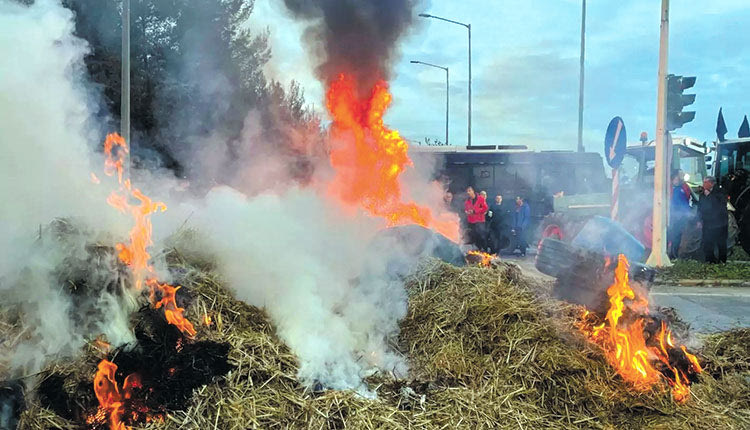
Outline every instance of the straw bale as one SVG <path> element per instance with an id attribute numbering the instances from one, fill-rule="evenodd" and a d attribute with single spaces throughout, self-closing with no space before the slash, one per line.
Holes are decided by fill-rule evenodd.
<path id="1" fill-rule="evenodd" d="M 372 376 L 366 380 L 379 397 L 370 400 L 351 392 L 332 391 L 314 392 L 300 385 L 296 378 L 297 362 L 290 350 L 279 340 L 265 312 L 235 299 L 215 273 L 203 269 L 213 266 L 208 262 L 193 261 L 184 254 L 169 254 L 173 271 L 193 298 L 186 314 L 193 321 L 201 321 L 205 313 L 213 318 L 210 326 L 197 324 L 198 338 L 230 343 L 231 350 L 229 358 L 234 367 L 226 376 L 195 390 L 187 410 L 170 412 L 164 421 L 150 423 L 144 429 L 440 429 L 456 428 L 481 429 L 514 428 L 543 429 L 662 429 L 750 429 L 750 370 L 748 363 L 750 331 L 705 339 L 706 371 L 694 385 L 692 398 L 685 404 L 675 404 L 668 387 L 658 386 L 647 392 L 638 392 L 621 380 L 609 366 L 595 346 L 589 345 L 573 327 L 573 317 L 579 309 L 539 294 L 539 287 L 524 278 L 517 266 L 500 263 L 490 268 L 459 268 L 432 260 L 420 265 L 405 281 L 410 300 L 408 314 L 401 324 L 400 350 L 409 357 L 412 368 L 408 379 L 395 379 L 386 373 Z M 23 415 L 21 429 L 68 428 L 73 424 L 40 407 L 37 401 Z M 86 372 L 89 382 L 95 369 L 92 353 L 87 352 Z"/>

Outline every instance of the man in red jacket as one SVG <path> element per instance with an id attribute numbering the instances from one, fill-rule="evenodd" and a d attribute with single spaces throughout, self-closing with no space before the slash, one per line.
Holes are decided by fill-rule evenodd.
<path id="1" fill-rule="evenodd" d="M 484 251 L 486 247 L 486 242 L 485 215 L 488 211 L 488 207 L 486 201 L 481 195 L 477 195 L 471 186 L 466 189 L 468 197 L 464 205 L 465 212 L 467 217 L 468 233 L 470 243 L 474 244 L 479 249 Z"/>

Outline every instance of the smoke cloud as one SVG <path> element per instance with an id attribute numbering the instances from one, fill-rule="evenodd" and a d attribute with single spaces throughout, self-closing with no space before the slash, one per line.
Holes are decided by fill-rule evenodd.
<path id="1" fill-rule="evenodd" d="M 390 62 L 394 55 L 397 41 L 401 38 L 412 23 L 415 0 L 284 0 L 285 5 L 295 17 L 312 21 L 305 38 L 312 44 L 313 53 L 321 59 L 317 71 L 320 79 L 326 83 L 340 73 L 344 72 L 354 74 L 361 89 L 369 90 L 376 81 L 389 78 Z"/>
<path id="2" fill-rule="evenodd" d="M 393 258 L 399 259 L 399 271 L 409 267 L 414 255 L 391 246 L 370 247 L 370 243 L 385 223 L 330 198 L 325 191 L 325 178 L 319 176 L 304 189 L 297 185 L 325 162 L 325 143 L 316 123 L 302 129 L 287 119 L 276 121 L 273 116 L 287 114 L 272 108 L 238 112 L 228 105 L 221 108 L 243 120 L 239 136 L 222 130 L 186 130 L 191 143 L 177 156 L 191 166 L 190 177 L 201 184 L 176 181 L 170 171 L 132 171 L 133 183 L 153 199 L 167 202 L 168 212 L 153 216 L 155 242 L 166 237 L 185 223 L 200 230 L 218 261 L 218 269 L 241 300 L 268 310 L 280 337 L 299 358 L 301 383 L 370 394 L 361 380 L 375 368 L 404 376 L 407 370 L 406 361 L 388 345 L 398 333 L 398 322 L 405 314 L 408 300 L 398 273 L 391 271 Z M 31 6 L 0 0 L 0 56 L 13 60 L 0 63 L 0 143 L 2 147 L 0 193 L 0 279 L 1 319 L 18 325 L 23 341 L 0 344 L 0 375 L 20 376 L 40 370 L 49 359 L 75 355 L 85 343 L 102 332 L 114 346 L 134 340 L 127 322 L 134 298 L 124 289 L 128 274 L 111 252 L 111 245 L 126 238 L 133 221 L 105 204 L 110 187 L 105 176 L 99 186 L 90 181 L 90 172 L 101 173 L 102 159 L 97 149 L 106 130 L 94 119 L 100 116 L 101 96 L 85 78 L 86 42 L 73 36 L 74 15 L 54 0 L 38 0 Z M 329 50 L 321 71 L 355 66 L 363 81 L 384 77 L 395 43 L 411 20 L 411 2 L 350 1 L 338 9 L 333 2 L 286 2 L 302 16 L 320 19 Z M 210 63 L 207 68 L 194 68 L 190 79 L 199 79 L 221 65 Z M 220 78 L 205 96 L 221 94 L 228 88 Z M 438 199 L 437 192 L 430 188 L 419 198 Z M 339 35 L 347 38 L 343 47 L 330 45 Z M 181 112 L 180 125 L 193 118 L 189 112 Z M 68 286 L 72 283 L 83 288 L 75 295 Z M 284 141 L 284 151 L 268 143 Z M 141 159 L 142 167 L 160 166 Z M 148 150 L 138 156 L 149 158 Z"/>
<path id="3" fill-rule="evenodd" d="M 48 358 L 69 356 L 76 353 L 84 342 L 99 333 L 106 333 L 111 340 L 119 343 L 128 340 L 130 335 L 124 320 L 125 315 L 115 290 L 98 289 L 79 296 L 75 304 L 70 296 L 62 292 L 69 281 L 98 282 L 119 276 L 109 267 L 89 267 L 89 279 L 71 279 L 71 273 L 60 273 L 60 268 L 66 264 L 72 267 L 87 260 L 94 237 L 79 231 L 62 232 L 59 227 L 45 227 L 56 217 L 76 219 L 69 224 L 84 225 L 115 235 L 123 234 L 127 231 L 116 211 L 100 211 L 108 191 L 91 183 L 92 163 L 101 166 L 88 143 L 98 141 L 98 130 L 92 122 L 92 115 L 98 111 L 93 94 L 87 90 L 82 60 L 87 50 L 85 42 L 72 36 L 74 15 L 55 1 L 40 0 L 29 6 L 6 0 L 1 0 L 0 6 L 0 57 L 7 59 L 0 64 L 0 171 L 4 177 L 0 184 L 0 298 L 3 320 L 16 327 L 18 337 L 0 343 L 0 372 L 7 369 L 12 376 L 38 371 Z M 110 314 L 103 323 L 102 312 Z"/>
<path id="4" fill-rule="evenodd" d="M 208 239 L 211 249 L 219 256 L 219 268 L 240 299 L 267 310 L 275 323 L 280 337 L 298 355 L 300 362 L 299 378 L 303 384 L 324 386 L 337 389 L 354 388 L 366 393 L 361 377 L 369 370 L 377 368 L 405 375 L 406 362 L 388 347 L 387 341 L 398 334 L 398 322 L 406 313 L 406 296 L 402 283 L 386 274 L 384 254 L 367 252 L 369 238 L 376 233 L 377 224 L 366 218 L 353 219 L 310 190 L 291 189 L 278 195 L 264 194 L 250 199 L 231 188 L 221 187 L 211 191 L 194 216 L 194 224 Z"/>

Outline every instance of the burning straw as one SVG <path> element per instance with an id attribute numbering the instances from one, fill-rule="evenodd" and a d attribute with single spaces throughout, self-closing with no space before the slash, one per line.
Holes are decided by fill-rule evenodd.
<path id="1" fill-rule="evenodd" d="M 185 315 L 195 322 L 210 314 L 211 325 L 198 324 L 196 339 L 229 344 L 229 372 L 195 388 L 183 408 L 168 410 L 163 420 L 149 423 L 148 428 L 168 429 L 323 428 L 551 428 L 707 428 L 740 429 L 750 426 L 750 385 L 747 348 L 738 343 L 748 339 L 747 333 L 712 336 L 706 340 L 705 371 L 692 386 L 692 398 L 684 404 L 675 403 L 668 387 L 660 383 L 645 391 L 635 390 L 609 366 L 601 350 L 590 343 L 572 326 L 581 309 L 537 296 L 537 285 L 529 284 L 516 266 L 501 263 L 490 269 L 473 267 L 460 268 L 437 262 L 424 263 L 407 281 L 410 298 L 409 312 L 401 326 L 400 348 L 413 364 L 409 379 L 397 380 L 384 373 L 369 378 L 370 387 L 378 393 L 378 399 L 366 399 L 346 390 L 317 392 L 305 388 L 296 380 L 296 359 L 277 337 L 264 311 L 234 299 L 214 272 L 199 269 L 211 267 L 210 261 L 190 261 L 189 254 L 173 251 L 170 255 L 172 269 L 185 290 L 193 297 Z M 23 415 L 21 429 L 73 426 L 38 403 Z M 78 394 L 92 401 L 91 371 L 77 371 L 65 380 L 67 386 L 86 385 Z M 97 363 L 90 351 L 79 363 L 67 363 L 67 372 Z M 66 374 L 60 364 L 47 370 L 49 377 Z"/>

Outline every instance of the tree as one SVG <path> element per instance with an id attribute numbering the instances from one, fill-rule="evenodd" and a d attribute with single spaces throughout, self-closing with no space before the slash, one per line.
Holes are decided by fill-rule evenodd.
<path id="1" fill-rule="evenodd" d="M 193 145 L 211 142 L 227 146 L 229 151 L 243 150 L 239 143 L 247 115 L 251 110 L 261 112 L 268 144 L 283 154 L 303 159 L 324 150 L 321 137 L 320 121 L 306 109 L 303 92 L 297 83 L 290 84 L 289 93 L 277 82 L 268 82 L 262 69 L 270 59 L 269 29 L 254 33 L 245 25 L 253 10 L 254 0 L 131 0 L 131 111 L 133 162 L 143 164 L 155 163 L 174 170 L 181 177 L 190 171 L 185 167 L 195 149 Z M 114 129 L 120 113 L 121 19 L 121 0 L 65 0 L 64 4 L 76 13 L 76 34 L 90 43 L 91 50 L 85 61 L 90 78 L 100 89 Z M 199 139 L 219 135 L 219 139 Z"/>

